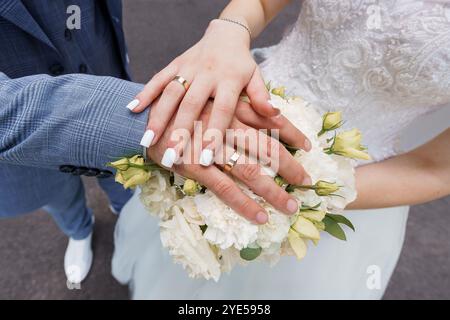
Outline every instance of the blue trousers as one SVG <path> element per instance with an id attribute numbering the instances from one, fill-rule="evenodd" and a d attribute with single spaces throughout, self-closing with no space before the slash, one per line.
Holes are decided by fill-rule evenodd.
<path id="1" fill-rule="evenodd" d="M 42 208 L 46 211 L 49 212 L 61 230 L 68 236 L 77 240 L 86 238 L 91 232 L 93 227 L 92 210 L 87 207 L 84 187 L 80 177 L 73 177 L 73 181 L 62 186 L 64 189 L 60 196 Z M 104 179 L 97 179 L 100 186 L 107 195 L 111 205 L 119 213 L 129 198 L 133 195 L 129 190 L 125 190 L 122 186 L 114 181 L 114 178 L 108 178 Z"/>
<path id="2" fill-rule="evenodd" d="M 42 208 L 49 212 L 59 227 L 67 236 L 78 240 L 86 238 L 93 229 L 92 210 L 87 207 L 85 192 L 81 178 L 53 170 L 8 165 L 8 170 L 1 170 L 3 165 L 0 168 L 0 218 L 9 218 Z M 98 179 L 100 186 L 106 193 L 113 208 L 119 212 L 132 195 L 132 191 L 126 190 L 112 178 Z M 17 177 L 30 177 L 25 180 Z"/>

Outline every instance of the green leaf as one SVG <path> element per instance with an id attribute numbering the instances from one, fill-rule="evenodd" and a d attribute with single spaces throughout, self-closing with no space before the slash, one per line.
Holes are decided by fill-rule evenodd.
<path id="1" fill-rule="evenodd" d="M 262 250 L 262 248 L 258 246 L 258 247 L 251 248 L 253 247 L 248 247 L 241 250 L 240 251 L 240 257 L 245 260 L 250 261 L 254 260 L 255 259 L 261 254 Z"/>
<path id="2" fill-rule="evenodd" d="M 345 225 L 352 229 L 354 231 L 355 231 L 355 227 L 354 226 L 345 216 L 341 215 L 339 215 L 327 213 L 327 216 L 331 218 L 337 222 Z"/>
<path id="3" fill-rule="evenodd" d="M 320 201 L 319 203 L 313 206 L 302 205 L 300 209 L 300 211 L 313 210 L 314 210 L 320 207 L 321 203 Z"/>
<path id="4" fill-rule="evenodd" d="M 203 235 L 205 233 L 208 227 L 207 225 L 200 225 L 200 229 L 201 229 Z"/>
<path id="5" fill-rule="evenodd" d="M 335 220 L 327 216 L 326 215 L 322 221 L 325 225 L 325 230 L 323 230 L 329 233 L 329 234 L 339 239 L 344 241 L 346 240 L 346 236 L 344 231 L 343 230 Z"/>

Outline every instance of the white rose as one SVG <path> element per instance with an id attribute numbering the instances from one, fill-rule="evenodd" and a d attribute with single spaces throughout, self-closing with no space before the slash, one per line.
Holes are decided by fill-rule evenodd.
<path id="1" fill-rule="evenodd" d="M 142 193 L 141 191 L 140 197 L 141 201 L 151 214 L 157 216 L 162 220 L 166 220 L 170 218 L 170 208 L 178 198 L 176 188 L 170 185 L 169 174 L 167 173 L 162 173 L 159 171 L 153 171 L 150 179 L 143 185 L 141 187 Z"/>
<path id="2" fill-rule="evenodd" d="M 259 229 L 256 242 L 261 248 L 265 249 L 269 248 L 272 244 L 279 244 L 285 239 L 286 235 L 289 230 L 291 222 L 288 216 L 273 210 L 269 216 L 269 221 L 265 224 L 260 226 Z"/>
<path id="3" fill-rule="evenodd" d="M 199 213 L 203 218 L 207 227 L 203 237 L 213 244 L 216 245 L 222 249 L 226 249 L 232 246 L 239 250 L 248 246 L 248 245 L 256 240 L 258 231 L 258 227 L 239 215 L 234 211 L 228 207 L 210 191 L 206 191 L 206 193 L 195 196 L 194 199 Z"/>

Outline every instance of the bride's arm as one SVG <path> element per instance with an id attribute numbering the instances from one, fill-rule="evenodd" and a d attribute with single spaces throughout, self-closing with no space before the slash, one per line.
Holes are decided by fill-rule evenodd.
<path id="1" fill-rule="evenodd" d="M 222 18 L 227 18 L 240 21 L 249 27 L 253 37 L 257 37 L 264 29 L 271 20 L 278 15 L 278 14 L 285 6 L 291 2 L 291 0 L 280 0 L 276 1 L 270 0 L 232 0 L 229 4 L 223 11 L 220 16 Z"/>
<path id="2" fill-rule="evenodd" d="M 434 200 L 450 194 L 450 129 L 447 130 L 431 141 L 409 152 L 381 162 L 359 167 L 356 171 L 356 179 L 358 194 L 357 200 L 348 206 L 349 209 L 358 209 L 377 208 L 404 205 L 412 205 L 426 202 Z"/>

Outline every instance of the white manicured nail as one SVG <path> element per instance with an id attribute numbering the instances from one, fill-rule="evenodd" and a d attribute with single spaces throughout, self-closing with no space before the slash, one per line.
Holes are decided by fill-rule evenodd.
<path id="1" fill-rule="evenodd" d="M 140 145 L 146 147 L 146 148 L 150 147 L 151 144 L 153 140 L 155 135 L 153 131 L 151 130 L 147 130 L 144 134 L 141 140 Z"/>
<path id="2" fill-rule="evenodd" d="M 199 163 L 203 166 L 210 166 L 213 162 L 213 151 L 209 149 L 204 149 L 201 154 L 199 161 Z"/>
<path id="3" fill-rule="evenodd" d="M 139 104 L 141 102 L 137 99 L 135 99 L 131 101 L 126 107 L 127 108 L 130 110 L 134 110 Z"/>
<path id="4" fill-rule="evenodd" d="M 168 168 L 172 168 L 173 164 L 175 163 L 176 159 L 177 158 L 175 149 L 171 148 L 167 148 L 165 152 L 161 161 L 161 164 L 166 167 Z"/>

